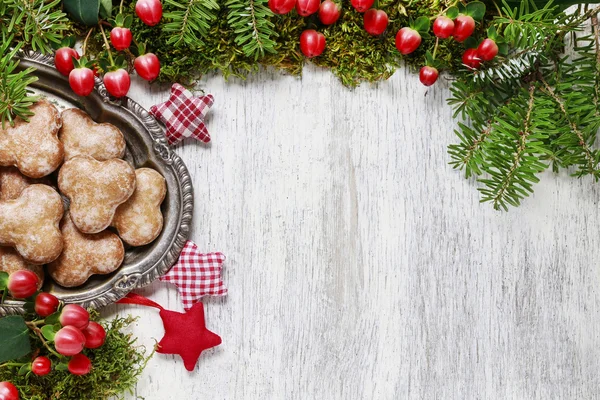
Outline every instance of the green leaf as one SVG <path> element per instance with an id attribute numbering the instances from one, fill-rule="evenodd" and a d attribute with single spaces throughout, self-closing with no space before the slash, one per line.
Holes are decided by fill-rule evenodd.
<path id="1" fill-rule="evenodd" d="M 413 28 L 419 32 L 422 33 L 426 33 L 429 31 L 430 25 L 430 20 L 428 17 L 422 16 L 415 20 Z"/>
<path id="2" fill-rule="evenodd" d="M 30 342 L 28 333 L 28 329 L 22 316 L 9 316 L 0 319 L 0 363 L 19 358 L 28 354 L 31 352 Z"/>
<path id="3" fill-rule="evenodd" d="M 9 275 L 7 272 L 0 271 L 0 291 L 5 290 L 7 287 Z"/>
<path id="4" fill-rule="evenodd" d="M 61 362 L 55 366 L 55 370 L 58 371 L 67 371 L 68 369 L 68 364 Z"/>
<path id="5" fill-rule="evenodd" d="M 45 318 L 45 323 L 49 325 L 53 325 L 59 322 L 61 312 L 60 310 L 56 312 Z"/>
<path id="6" fill-rule="evenodd" d="M 508 55 L 509 48 L 507 43 L 497 43 L 499 50 L 499 54 L 503 55 L 504 56 Z"/>
<path id="7" fill-rule="evenodd" d="M 112 9 L 112 0 L 100 0 L 99 8 L 99 12 L 100 16 L 104 19 L 107 19 L 111 17 Z"/>
<path id="8" fill-rule="evenodd" d="M 98 17 L 100 9 L 100 0 L 63 0 L 63 4 L 65 9 L 76 21 L 89 26 L 97 25 L 99 20 Z"/>
<path id="9" fill-rule="evenodd" d="M 466 14 L 471 16 L 472 17 L 477 21 L 481 21 L 483 18 L 485 14 L 486 10 L 486 5 L 481 2 L 478 1 L 467 4 L 466 9 Z"/>
<path id="10" fill-rule="evenodd" d="M 53 325 L 46 325 L 41 328 L 41 330 L 42 334 L 46 340 L 50 341 L 54 341 L 54 336 L 55 338 L 56 333 L 55 329 Z"/>
<path id="11" fill-rule="evenodd" d="M 18 372 L 18 375 L 21 376 L 25 375 L 29 372 L 31 371 L 31 365 L 32 364 L 28 363 L 21 366 Z"/>
<path id="12" fill-rule="evenodd" d="M 488 38 L 489 38 L 496 41 L 497 39 L 497 32 L 495 27 L 494 26 L 490 26 L 487 31 L 487 34 Z"/>
<path id="13" fill-rule="evenodd" d="M 446 16 L 452 19 L 455 19 L 459 14 L 459 9 L 455 6 L 453 6 L 449 8 L 446 13 Z"/>

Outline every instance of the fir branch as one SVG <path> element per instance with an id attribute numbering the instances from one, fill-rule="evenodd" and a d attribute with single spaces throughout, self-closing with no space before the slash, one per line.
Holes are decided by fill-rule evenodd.
<path id="1" fill-rule="evenodd" d="M 4 124 L 8 121 L 10 125 L 14 125 L 15 118 L 19 117 L 27 121 L 27 117 L 32 115 L 29 107 L 38 99 L 29 91 L 28 86 L 37 80 L 37 77 L 33 76 L 34 68 L 29 68 L 16 72 L 19 62 L 16 56 L 23 44 L 18 42 L 12 50 L 9 46 L 13 43 L 13 36 L 7 37 L 3 35 L 2 38 L 3 42 L 0 46 L 0 118 L 2 129 L 6 128 Z"/>
<path id="2" fill-rule="evenodd" d="M 234 29 L 235 37 L 235 43 L 242 48 L 243 53 L 247 56 L 257 59 L 264 56 L 267 53 L 275 53 L 275 47 L 276 43 L 272 38 L 278 36 L 274 29 L 274 24 L 269 20 L 273 15 L 270 9 L 266 6 L 267 0 L 229 0 L 226 4 L 229 10 L 228 19 L 229 26 Z"/>
<path id="3" fill-rule="evenodd" d="M 193 46 L 197 46 L 200 41 L 207 36 L 212 21 L 216 20 L 219 7 L 218 3 L 214 0 L 187 0 L 187 3 L 181 3 L 175 0 L 165 0 L 165 4 L 172 7 L 173 10 L 165 13 L 164 18 L 171 21 L 164 24 L 163 31 L 170 35 L 167 44 L 178 45 L 183 43 Z"/>

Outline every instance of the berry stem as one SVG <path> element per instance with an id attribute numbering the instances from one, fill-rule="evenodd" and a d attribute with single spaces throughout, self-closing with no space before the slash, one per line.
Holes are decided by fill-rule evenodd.
<path id="1" fill-rule="evenodd" d="M 123 14 L 122 13 L 123 4 L 124 0 L 121 0 L 119 8 L 119 14 Z"/>
<path id="2" fill-rule="evenodd" d="M 436 37 L 436 41 L 432 57 L 435 61 L 437 51 L 439 44 L 439 37 Z"/>
<path id="3" fill-rule="evenodd" d="M 16 363 L 6 362 L 8 363 L 0 364 L 0 368 L 7 367 L 15 367 L 24 365 L 26 363 Z"/>
<path id="4" fill-rule="evenodd" d="M 88 33 L 85 38 L 83 43 L 82 52 L 82 56 L 85 56 L 86 52 L 87 43 L 90 36 L 95 27 L 92 27 L 88 32 Z"/>
<path id="5" fill-rule="evenodd" d="M 108 41 L 103 28 L 102 27 L 102 22 L 105 22 L 103 21 L 100 22 L 99 25 L 103 38 L 105 46 L 107 50 L 111 66 L 114 66 L 114 62 Z"/>
<path id="6" fill-rule="evenodd" d="M 42 342 L 44 346 L 50 353 L 58 357 L 58 358 L 62 358 L 62 356 L 57 352 L 53 349 L 51 347 L 43 336 L 42 332 L 41 331 L 34 323 L 30 322 L 26 322 L 26 324 L 38 337 Z"/>

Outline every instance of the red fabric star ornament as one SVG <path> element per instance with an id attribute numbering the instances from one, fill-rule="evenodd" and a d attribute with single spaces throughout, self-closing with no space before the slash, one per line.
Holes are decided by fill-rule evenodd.
<path id="1" fill-rule="evenodd" d="M 163 321 L 165 332 L 164 336 L 158 344 L 157 352 L 164 354 L 175 354 L 180 355 L 184 362 L 185 368 L 189 371 L 193 371 L 202 352 L 213 347 L 220 345 L 222 341 L 220 337 L 206 328 L 203 303 L 199 302 L 194 305 L 187 313 L 181 313 L 167 310 L 153 301 L 134 293 L 130 293 L 124 298 L 117 302 L 119 303 L 143 305 L 158 308 L 160 311 L 160 316 Z"/>
<path id="2" fill-rule="evenodd" d="M 178 83 L 172 85 L 170 97 L 166 102 L 150 107 L 150 113 L 165 124 L 166 128 L 166 137 L 171 145 L 175 144 L 186 138 L 194 138 L 205 143 L 211 142 L 210 136 L 205 124 L 204 120 L 209 109 L 214 104 L 214 98 L 211 94 L 203 96 L 196 97 L 188 90 Z"/>
<path id="3" fill-rule="evenodd" d="M 175 284 L 180 292 L 185 311 L 189 309 L 204 296 L 223 296 L 227 294 L 227 290 L 221 277 L 222 267 L 225 257 L 221 252 L 202 254 L 195 243 L 191 241 L 187 241 L 182 251 L 178 262 L 173 266 L 169 272 L 160 278 L 161 281 L 169 282 Z"/>

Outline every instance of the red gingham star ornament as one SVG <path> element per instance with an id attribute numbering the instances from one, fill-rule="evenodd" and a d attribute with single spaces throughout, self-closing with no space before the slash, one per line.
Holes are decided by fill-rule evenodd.
<path id="1" fill-rule="evenodd" d="M 221 278 L 222 264 L 226 257 L 221 252 L 201 254 L 198 249 L 197 245 L 191 241 L 187 241 L 182 251 L 178 261 L 169 272 L 160 278 L 161 281 L 174 283 L 177 286 L 182 298 L 184 309 L 188 310 L 204 296 L 223 296 L 227 294 L 227 290 Z"/>
<path id="2" fill-rule="evenodd" d="M 170 97 L 166 102 L 150 107 L 150 113 L 165 124 L 166 128 L 166 134 L 169 144 L 173 145 L 186 138 L 194 138 L 205 143 L 211 142 L 210 136 L 205 124 L 204 120 L 209 109 L 214 104 L 214 98 L 211 94 L 196 97 L 188 90 L 178 83 L 172 85 Z"/>

